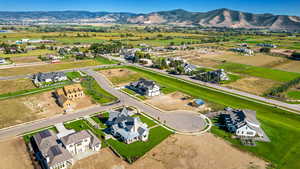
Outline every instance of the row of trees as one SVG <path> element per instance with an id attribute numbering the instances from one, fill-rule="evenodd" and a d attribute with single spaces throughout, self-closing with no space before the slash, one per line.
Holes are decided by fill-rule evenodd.
<path id="1" fill-rule="evenodd" d="M 295 79 L 281 85 L 281 86 L 273 88 L 267 93 L 264 95 L 269 96 L 279 96 L 279 94 L 284 92 L 288 90 L 290 88 L 299 84 L 300 82 L 300 77 L 299 77 Z"/>
<path id="2" fill-rule="evenodd" d="M 114 41 L 116 42 L 108 43 L 104 43 L 98 44 L 100 43 L 95 43 L 90 46 L 90 50 L 95 54 L 104 54 L 115 53 L 119 52 L 122 48 L 122 43 L 118 41 Z"/>

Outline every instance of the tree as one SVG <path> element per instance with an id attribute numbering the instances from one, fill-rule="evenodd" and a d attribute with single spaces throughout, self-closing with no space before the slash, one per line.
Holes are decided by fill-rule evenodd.
<path id="1" fill-rule="evenodd" d="M 264 47 L 260 49 L 260 52 L 265 53 L 270 53 L 271 49 L 269 48 Z"/>
<path id="2" fill-rule="evenodd" d="M 292 58 L 296 59 L 300 59 L 300 52 L 295 52 L 293 53 L 292 53 L 291 57 L 292 55 Z"/>

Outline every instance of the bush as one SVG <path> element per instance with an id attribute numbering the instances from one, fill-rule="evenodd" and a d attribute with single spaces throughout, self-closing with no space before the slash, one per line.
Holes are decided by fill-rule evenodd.
<path id="1" fill-rule="evenodd" d="M 294 54 L 293 52 L 291 56 L 296 59 L 300 59 L 300 52 L 294 52 Z"/>
<path id="2" fill-rule="evenodd" d="M 261 47 L 260 52 L 265 53 L 270 53 L 271 49 L 269 48 L 264 48 L 266 47 L 262 48 Z"/>

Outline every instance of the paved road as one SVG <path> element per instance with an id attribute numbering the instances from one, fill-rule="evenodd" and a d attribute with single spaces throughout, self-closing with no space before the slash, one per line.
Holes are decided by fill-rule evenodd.
<path id="1" fill-rule="evenodd" d="M 290 104 L 276 100 L 270 99 L 252 94 L 245 92 L 233 89 L 230 89 L 226 87 L 221 86 L 217 84 L 208 83 L 193 79 L 188 76 L 184 75 L 171 75 L 169 74 L 165 71 L 157 69 L 149 68 L 147 68 L 143 66 L 137 65 L 136 64 L 133 66 L 138 66 L 138 67 L 150 70 L 161 73 L 180 79 L 202 85 L 203 86 L 209 87 L 213 89 L 217 89 L 218 91 L 222 91 L 230 94 L 239 95 L 243 97 L 247 97 L 253 99 L 264 102 L 274 105 L 292 110 L 296 111 L 294 112 L 296 113 L 300 113 L 300 105 L 294 104 Z"/>
<path id="2" fill-rule="evenodd" d="M 165 119 L 167 126 L 172 128 L 181 132 L 196 132 L 202 130 L 206 126 L 206 122 L 197 113 L 178 111 L 170 113 L 162 112 L 150 106 L 138 101 L 127 95 L 113 88 L 107 80 L 103 76 L 96 72 L 89 69 L 84 69 L 83 71 L 92 76 L 93 76 L 100 86 L 112 94 L 119 98 L 120 103 L 115 104 L 107 106 L 96 106 L 74 112 L 69 114 L 61 115 L 33 122 L 26 123 L 11 127 L 10 128 L 0 129 L 0 139 L 4 139 L 42 128 L 59 123 L 72 120 L 81 117 L 93 114 L 99 112 L 107 110 L 120 106 L 125 105 L 130 106 L 134 106 L 140 109 L 141 111 L 154 118 L 160 117 L 160 120 L 164 121 Z"/>
<path id="3" fill-rule="evenodd" d="M 158 116 L 161 121 L 165 121 L 167 126 L 182 132 L 194 132 L 199 131 L 205 127 L 205 122 L 197 113 L 184 111 L 168 112 L 164 112 L 144 103 L 133 98 L 124 93 L 119 91 L 112 87 L 109 81 L 102 75 L 96 72 L 91 70 L 86 70 L 88 71 L 85 71 L 88 75 L 93 76 L 100 86 L 107 91 L 120 99 L 120 100 L 123 105 L 132 106 L 139 108 L 140 110 L 153 118 L 157 119 L 158 118 Z"/>

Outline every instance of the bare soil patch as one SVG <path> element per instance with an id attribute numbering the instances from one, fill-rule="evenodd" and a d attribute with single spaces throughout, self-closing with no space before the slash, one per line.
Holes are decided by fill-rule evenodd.
<path id="1" fill-rule="evenodd" d="M 84 96 L 84 97 L 77 100 L 76 99 L 75 105 L 76 103 L 75 108 L 75 110 L 77 110 L 93 106 L 95 105 L 92 101 L 92 99 L 88 96 Z"/>
<path id="2" fill-rule="evenodd" d="M 42 93 L 32 95 L 10 99 L 0 101 L 1 106 L 0 113 L 0 128 L 2 128 L 22 123 L 30 121 L 53 116 L 62 113 L 62 109 L 56 104 L 51 92 L 46 92 Z"/>
<path id="3" fill-rule="evenodd" d="M 114 85 L 119 86 L 123 86 L 133 81 L 134 81 L 138 80 L 141 76 L 136 72 L 131 71 L 131 70 L 119 68 L 120 69 L 111 69 L 98 71 L 101 73 L 113 83 Z"/>
<path id="4" fill-rule="evenodd" d="M 22 138 L 13 138 L 13 139 L 1 141 L 0 144 L 0 151 L 1 149 L 0 158 L 0 168 L 3 169 L 32 169 L 34 168 L 25 144 Z"/>
<path id="5" fill-rule="evenodd" d="M 290 61 L 280 65 L 278 65 L 272 68 L 278 69 L 285 70 L 283 71 L 298 72 L 299 74 L 300 70 L 300 61 L 294 60 L 290 60 Z"/>
<path id="6" fill-rule="evenodd" d="M 101 169 L 173 169 L 221 169 L 248 169 L 253 168 L 258 169 L 262 169 L 266 167 L 266 162 L 245 152 L 240 151 L 221 139 L 209 133 L 205 134 L 200 136 L 196 136 L 174 135 L 168 138 L 149 152 L 143 157 L 131 165 L 121 160 L 108 149 L 104 149 L 95 155 L 82 160 L 75 164 L 72 169 L 92 169 L 101 167 Z"/>
<path id="7" fill-rule="evenodd" d="M 41 62 L 40 58 L 39 60 L 37 56 L 27 56 L 25 57 L 13 57 L 9 59 L 11 60 L 15 63 L 30 63 L 37 62 Z"/>
<path id="8" fill-rule="evenodd" d="M 2 94 L 6 93 L 15 92 L 20 90 L 24 90 L 31 89 L 35 88 L 35 87 L 31 80 L 29 79 L 19 79 L 15 80 L 1 80 L 0 83 L 0 94 Z"/>
<path id="9" fill-rule="evenodd" d="M 272 80 L 255 77 L 245 77 L 229 84 L 224 85 L 224 86 L 240 90 L 258 95 L 261 95 L 274 86 L 278 85 L 281 83 Z"/>
<path id="10" fill-rule="evenodd" d="M 189 96 L 180 92 L 174 92 L 169 94 L 152 97 L 151 99 L 145 101 L 148 103 L 162 110 L 167 111 L 184 110 L 199 111 L 207 109 L 206 105 L 200 108 L 195 107 L 188 105 L 192 102 L 192 98 Z"/>

